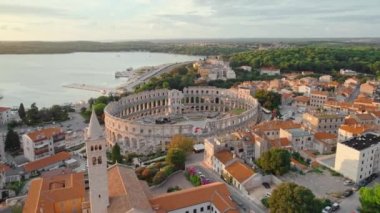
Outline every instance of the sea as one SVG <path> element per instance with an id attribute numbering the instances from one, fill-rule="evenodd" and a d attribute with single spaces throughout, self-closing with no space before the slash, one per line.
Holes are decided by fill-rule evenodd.
<path id="1" fill-rule="evenodd" d="M 0 107 L 18 107 L 22 102 L 26 108 L 35 102 L 38 107 L 49 107 L 55 104 L 79 103 L 87 100 L 92 97 L 98 97 L 102 93 L 76 89 L 66 88 L 62 86 L 74 83 L 93 85 L 101 87 L 112 88 L 125 83 L 126 79 L 121 78 L 115 79 L 115 72 L 119 71 L 123 71 L 130 67 L 135 69 L 141 67 L 196 60 L 203 58 L 200 56 L 194 56 L 162 53 L 140 52 L 110 52 L 92 53 L 76 52 L 78 53 L 60 54 L 12 54 L 0 55 Z"/>

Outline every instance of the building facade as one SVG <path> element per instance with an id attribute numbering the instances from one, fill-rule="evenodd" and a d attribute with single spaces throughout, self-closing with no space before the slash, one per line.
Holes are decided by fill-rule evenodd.
<path id="1" fill-rule="evenodd" d="M 195 136 L 195 129 L 202 130 L 196 132 L 197 137 L 204 138 L 212 136 L 219 133 L 229 133 L 245 127 L 256 122 L 259 104 L 256 99 L 250 95 L 249 90 L 241 89 L 221 89 L 213 87 L 191 87 L 185 88 L 182 92 L 175 90 L 168 90 L 164 89 L 144 92 L 128 96 L 123 98 L 117 102 L 110 103 L 105 109 L 105 116 L 106 138 L 108 143 L 112 146 L 117 142 L 124 153 L 128 152 L 147 153 L 153 150 L 165 150 L 173 135 L 180 134 L 191 137 Z M 233 110 L 238 109 L 244 111 L 239 114 L 235 114 L 217 119 L 206 119 L 201 128 L 189 123 L 172 123 L 168 122 L 158 124 L 149 120 L 159 116 L 165 115 L 167 119 L 174 119 L 181 118 L 189 114 L 199 113 L 203 115 L 207 115 L 211 118 Z"/>
<path id="2" fill-rule="evenodd" d="M 310 94 L 310 106 L 319 108 L 324 106 L 328 98 L 328 93 L 324 91 L 312 91 Z"/>
<path id="3" fill-rule="evenodd" d="M 61 128 L 55 127 L 53 128 L 47 128 L 34 131 L 27 133 L 22 136 L 22 144 L 24 155 L 29 161 L 33 161 L 37 160 L 54 155 L 54 154 L 65 150 L 65 134 Z"/>
<path id="4" fill-rule="evenodd" d="M 303 116 L 303 125 L 307 128 L 311 130 L 313 132 L 325 132 L 330 133 L 337 134 L 339 128 L 343 123 L 345 118 L 345 114 L 333 113 L 322 113 L 317 112 L 313 113 L 304 113 Z"/>
<path id="5" fill-rule="evenodd" d="M 357 137 L 352 138 L 344 142 L 338 143 L 337 148 L 335 163 L 335 170 L 356 182 L 360 182 L 371 175 L 380 171 L 380 137 L 376 135 L 368 133 L 364 135 Z"/>

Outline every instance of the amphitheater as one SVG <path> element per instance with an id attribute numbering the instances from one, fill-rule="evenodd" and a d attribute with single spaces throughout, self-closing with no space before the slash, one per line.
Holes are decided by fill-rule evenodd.
<path id="1" fill-rule="evenodd" d="M 199 140 L 214 135 L 223 134 L 245 128 L 249 125 L 256 123 L 259 106 L 257 100 L 250 95 L 250 90 L 241 88 L 237 89 L 224 89 L 213 87 L 190 87 L 182 89 L 184 91 L 162 89 L 143 92 L 124 97 L 118 101 L 110 103 L 105 109 L 105 122 L 107 142 L 112 146 L 117 142 L 124 153 L 133 152 L 143 154 L 165 149 L 170 140 L 173 135 L 178 134 L 194 137 Z"/>

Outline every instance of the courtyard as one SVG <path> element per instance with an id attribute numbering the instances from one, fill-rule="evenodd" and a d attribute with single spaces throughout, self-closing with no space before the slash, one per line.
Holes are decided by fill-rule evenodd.
<path id="1" fill-rule="evenodd" d="M 184 174 L 185 173 L 181 171 L 181 172 L 175 174 L 171 176 L 162 184 L 153 188 L 150 190 L 152 195 L 155 196 L 167 193 L 167 190 L 171 187 L 177 186 L 181 188 L 182 189 L 192 188 L 193 187 L 191 183 L 187 180 Z"/>

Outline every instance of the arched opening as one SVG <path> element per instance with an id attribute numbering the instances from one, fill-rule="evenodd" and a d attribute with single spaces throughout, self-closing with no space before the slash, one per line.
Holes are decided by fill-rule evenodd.
<path id="1" fill-rule="evenodd" d="M 98 158 L 98 164 L 102 164 L 102 159 L 100 155 Z"/>
<path id="2" fill-rule="evenodd" d="M 95 165 L 96 165 L 97 160 L 96 157 L 93 157 L 92 160 L 92 164 Z"/>

